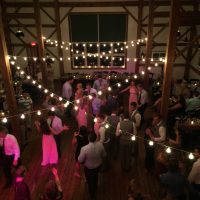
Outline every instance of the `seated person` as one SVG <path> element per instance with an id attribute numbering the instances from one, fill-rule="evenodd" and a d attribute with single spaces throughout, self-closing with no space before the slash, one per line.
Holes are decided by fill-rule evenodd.
<path id="1" fill-rule="evenodd" d="M 194 111 L 198 109 L 200 109 L 200 96 L 198 92 L 193 92 L 193 94 L 192 98 L 186 99 L 186 112 Z"/>

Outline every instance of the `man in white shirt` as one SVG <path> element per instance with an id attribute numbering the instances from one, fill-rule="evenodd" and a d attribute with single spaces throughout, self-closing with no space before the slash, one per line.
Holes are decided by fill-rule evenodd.
<path id="1" fill-rule="evenodd" d="M 63 127 L 62 121 L 59 117 L 55 115 L 55 112 L 51 111 L 48 112 L 49 119 L 47 121 L 52 129 L 53 129 L 54 133 L 54 138 L 56 142 L 57 149 L 59 158 L 61 157 L 60 144 L 61 146 L 61 133 L 66 130 L 70 130 L 69 129 L 65 124 Z"/>
<path id="2" fill-rule="evenodd" d="M 107 88 L 108 84 L 107 80 L 106 80 L 102 78 L 102 74 L 99 74 L 98 77 L 98 79 L 94 81 L 93 88 L 98 91 L 102 90 L 106 88 Z"/>
<path id="3" fill-rule="evenodd" d="M 89 96 L 90 95 L 94 93 L 95 94 L 96 94 L 97 97 L 97 93 L 96 89 L 92 88 L 90 83 L 87 83 L 86 85 L 86 89 L 85 90 Z"/>
<path id="4" fill-rule="evenodd" d="M 66 100 L 70 101 L 73 94 L 73 92 L 71 84 L 72 84 L 74 80 L 73 77 L 69 77 L 67 81 L 63 84 L 62 95 Z"/>
<path id="5" fill-rule="evenodd" d="M 145 111 L 148 104 L 148 95 L 147 91 L 143 88 L 142 84 L 138 84 L 137 87 L 139 95 L 138 96 L 138 110 L 140 113 L 143 118 L 143 116 Z"/>
<path id="6" fill-rule="evenodd" d="M 98 185 L 98 177 L 99 169 L 102 163 L 103 159 L 106 155 L 106 153 L 102 144 L 103 143 L 97 142 L 96 143 L 96 139 L 97 137 L 95 133 L 92 133 L 88 135 L 89 144 L 81 148 L 81 151 L 79 155 L 78 160 L 79 162 L 84 164 L 84 167 L 85 175 L 88 185 L 90 195 L 91 199 L 95 199 L 97 189 Z"/>
<path id="7" fill-rule="evenodd" d="M 63 84 L 62 94 L 63 98 L 64 98 L 69 101 L 72 101 L 73 100 L 72 96 L 73 98 L 73 91 L 71 83 L 72 85 L 74 81 L 73 77 L 69 77 L 67 81 Z M 66 109 L 66 115 L 70 118 L 71 116 L 72 104 L 69 104 Z"/>
<path id="8" fill-rule="evenodd" d="M 6 179 L 6 183 L 4 187 L 5 188 L 10 187 L 12 184 L 12 180 L 11 169 L 12 165 L 15 167 L 17 167 L 19 163 L 20 153 L 20 149 L 17 140 L 14 135 L 8 134 L 8 130 L 4 126 L 0 126 L 0 135 L 1 143 L 3 147 L 3 160 L 2 158 L 3 164 L 3 168 L 5 175 Z"/>
<path id="9" fill-rule="evenodd" d="M 197 146 L 195 149 L 194 154 L 197 159 L 195 163 L 194 161 L 194 163 L 188 177 L 189 182 L 191 183 L 195 190 L 198 190 L 196 191 L 200 192 L 200 146 Z"/>

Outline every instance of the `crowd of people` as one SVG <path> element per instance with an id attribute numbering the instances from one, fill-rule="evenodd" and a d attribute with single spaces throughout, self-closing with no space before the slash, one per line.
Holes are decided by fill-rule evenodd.
<path id="1" fill-rule="evenodd" d="M 188 91 L 184 88 L 175 102 L 169 109 L 169 119 L 163 120 L 161 115 L 156 110 L 152 117 L 152 121 L 145 121 L 145 112 L 148 106 L 153 105 L 158 111 L 160 102 L 159 98 L 152 100 L 152 94 L 145 90 L 141 82 L 130 81 L 130 85 L 123 89 L 113 87 L 112 91 L 108 92 L 109 81 L 103 78 L 101 73 L 93 84 L 86 83 L 84 88 L 83 83 L 77 83 L 75 91 L 73 85 L 74 80 L 71 76 L 63 85 L 62 92 L 63 99 L 70 101 L 66 109 L 57 98 L 47 96 L 43 104 L 47 108 L 54 108 L 54 111 L 50 110 L 47 115 L 37 120 L 33 124 L 37 131 L 42 134 L 42 166 L 52 165 L 52 172 L 54 179 L 47 183 L 41 199 L 62 199 L 62 189 L 56 167 L 62 155 L 61 148 L 61 135 L 63 131 L 68 131 L 69 127 L 66 124 L 66 119 L 70 120 L 77 124 L 77 131 L 73 134 L 72 145 L 76 145 L 75 160 L 75 177 L 82 178 L 81 167 L 83 164 L 85 177 L 88 187 L 89 194 L 91 199 L 96 199 L 98 184 L 98 176 L 99 172 L 109 171 L 111 167 L 111 163 L 119 159 L 121 164 L 121 169 L 125 172 L 129 172 L 133 166 L 133 159 L 137 159 L 140 142 L 141 137 L 145 147 L 145 164 L 146 172 L 151 173 L 155 176 L 160 183 L 161 189 L 165 189 L 164 195 L 160 199 L 164 198 L 178 200 L 184 200 L 188 197 L 192 200 L 196 200 L 200 198 L 200 146 L 195 147 L 194 155 L 196 156 L 197 160 L 193 165 L 187 179 L 186 172 L 181 168 L 181 164 L 185 163 L 184 155 L 178 149 L 181 149 L 181 136 L 179 127 L 175 126 L 174 120 L 176 116 L 184 114 L 185 111 L 194 111 L 200 108 L 200 100 L 198 91 L 193 91 L 193 97 L 189 98 Z M 13 184 L 15 191 L 15 199 L 31 199 L 30 192 L 28 187 L 23 178 L 25 171 L 20 158 L 20 150 L 16 137 L 10 134 L 5 126 L 0 126 L 0 136 L 2 144 L 2 160 L 3 168 L 6 179 L 5 189 Z M 145 194 L 141 193 L 141 188 L 136 187 L 138 192 L 130 191 L 128 199 L 146 199 Z M 178 150 L 173 156 L 166 153 L 163 147 L 166 144 Z M 120 99 L 121 94 L 129 90 L 129 96 L 124 105 Z M 16 168 L 16 175 L 13 182 L 11 171 L 12 166 Z M 184 94 L 187 95 L 187 100 L 181 98 Z M 174 138 L 169 133 L 174 132 Z M 132 181 L 133 185 L 137 185 L 133 179 Z M 29 104 L 27 109 L 31 109 Z M 23 194 L 23 198 L 18 197 Z M 30 117 L 29 121 L 33 121 Z"/>

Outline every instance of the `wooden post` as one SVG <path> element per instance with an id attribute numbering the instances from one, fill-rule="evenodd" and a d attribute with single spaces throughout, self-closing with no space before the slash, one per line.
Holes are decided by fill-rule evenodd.
<path id="1" fill-rule="evenodd" d="M 161 103 L 161 114 L 165 120 L 167 118 L 169 101 L 171 85 L 172 75 L 172 70 L 174 61 L 175 53 L 176 41 L 178 26 L 179 17 L 180 13 L 179 12 L 180 4 L 180 0 L 171 0 L 171 8 L 169 26 L 169 32 L 167 45 L 166 52 L 166 56 L 165 60 L 166 60 L 164 68 L 164 77 L 162 94 Z"/>
<path id="2" fill-rule="evenodd" d="M 44 54 L 44 47 L 42 31 L 41 15 L 40 12 L 40 5 L 39 0 L 34 0 L 34 9 L 36 25 L 36 29 L 38 41 L 38 49 L 39 53 L 40 61 L 42 72 L 42 79 L 44 86 L 47 86 L 48 85 L 47 80 L 47 67 L 46 62 L 43 61 L 42 58 L 45 57 Z"/>
<path id="3" fill-rule="evenodd" d="M 4 81 L 4 85 L 6 97 L 6 101 L 8 105 L 9 115 L 16 115 L 17 113 L 17 106 L 15 94 L 13 86 L 12 76 L 11 74 L 11 70 L 8 58 L 8 54 L 5 40 L 5 36 L 3 27 L 2 16 L 2 11 L 1 9 L 0 18 L 0 63 L 3 81 Z M 11 118 L 10 118 L 12 126 L 13 134 L 15 134 L 19 142 L 21 141 L 20 132 L 19 117 L 13 117 Z"/>
<path id="4" fill-rule="evenodd" d="M 61 31 L 60 20 L 60 9 L 58 5 L 58 0 L 55 0 L 55 15 L 56 23 L 57 37 L 58 41 L 62 41 Z M 63 76 L 64 74 L 64 62 L 63 60 L 59 60 L 60 74 L 60 76 Z M 63 58 L 63 52 L 61 48 L 59 46 L 58 49 L 58 54 L 59 58 Z"/>
<path id="5" fill-rule="evenodd" d="M 149 12 L 148 29 L 147 39 L 146 48 L 146 52 L 145 69 L 144 86 L 148 91 L 149 85 L 149 73 L 148 68 L 150 65 L 150 61 L 152 50 L 152 45 L 153 31 L 153 27 L 154 19 L 153 15 L 154 7 L 154 0 L 150 0 L 152 1 L 149 1 Z"/>
<path id="6" fill-rule="evenodd" d="M 137 39 L 141 39 L 141 34 L 142 24 L 143 8 L 143 0 L 141 0 L 139 1 L 138 12 L 138 19 L 137 34 Z M 137 59 L 137 60 L 135 64 L 135 73 L 139 73 L 139 65 L 140 61 Z M 136 47 L 136 58 L 139 58 L 140 58 L 140 47 L 138 44 Z"/>

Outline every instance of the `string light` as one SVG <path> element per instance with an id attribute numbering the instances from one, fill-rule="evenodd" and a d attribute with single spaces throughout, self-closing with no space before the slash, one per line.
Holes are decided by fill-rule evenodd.
<path id="1" fill-rule="evenodd" d="M 92 99 L 92 95 L 90 95 L 87 97 L 91 100 Z"/>
<path id="2" fill-rule="evenodd" d="M 50 97 L 54 97 L 54 94 L 52 93 L 51 92 Z"/>
<path id="3" fill-rule="evenodd" d="M 37 111 L 37 115 L 40 116 L 41 115 L 41 111 Z"/>
<path id="4" fill-rule="evenodd" d="M 25 119 L 25 115 L 23 113 L 20 117 L 21 119 Z"/>
<path id="5" fill-rule="evenodd" d="M 77 98 L 76 103 L 79 104 L 80 102 L 79 98 L 78 100 Z"/>
<path id="6" fill-rule="evenodd" d="M 78 110 L 78 106 L 76 106 L 73 108 L 77 111 Z"/>
<path id="7" fill-rule="evenodd" d="M 108 90 L 109 91 L 113 90 L 112 89 L 109 85 Z"/>
<path id="8" fill-rule="evenodd" d="M 36 84 L 36 81 L 34 80 L 33 79 L 32 84 Z"/>
<path id="9" fill-rule="evenodd" d="M 8 121 L 6 117 L 5 116 L 2 120 L 3 123 L 7 123 L 7 121 Z"/>
<path id="10" fill-rule="evenodd" d="M 106 124 L 105 127 L 107 130 L 109 128 L 109 124 Z"/>
<path id="11" fill-rule="evenodd" d="M 102 95 L 102 91 L 98 91 L 98 95 L 102 96 L 100 95 Z"/>
<path id="12" fill-rule="evenodd" d="M 166 151 L 168 154 L 171 153 L 171 148 L 169 146 L 166 150 Z"/>
<path id="13" fill-rule="evenodd" d="M 149 141 L 149 145 L 152 146 L 154 145 L 154 142 L 153 141 Z"/>
<path id="14" fill-rule="evenodd" d="M 52 106 L 51 111 L 53 111 L 54 113 L 55 109 L 54 106 L 53 108 Z"/>
<path id="15" fill-rule="evenodd" d="M 119 83 L 116 84 L 118 85 L 116 86 L 121 87 L 121 84 Z"/>
<path id="16" fill-rule="evenodd" d="M 59 97 L 59 101 L 62 101 L 64 99 L 61 97 Z"/>
<path id="17" fill-rule="evenodd" d="M 188 158 L 192 160 L 193 158 L 194 160 L 194 156 L 191 152 L 188 156 Z"/>
<path id="18" fill-rule="evenodd" d="M 132 141 L 135 141 L 136 139 L 135 135 L 134 134 L 131 138 Z"/>
<path id="19" fill-rule="evenodd" d="M 127 79 L 125 79 L 125 82 L 128 83 L 130 81 Z"/>
<path id="20" fill-rule="evenodd" d="M 48 93 L 48 89 L 46 89 L 45 88 L 44 93 Z"/>
<path id="21" fill-rule="evenodd" d="M 94 118 L 94 122 L 96 123 L 98 121 L 97 118 Z"/>

